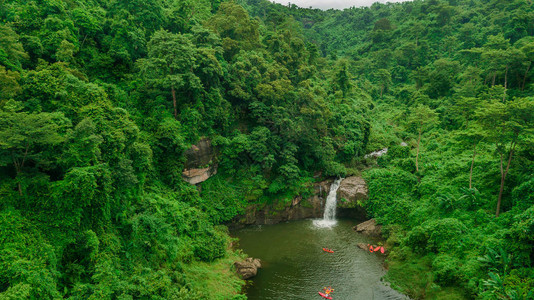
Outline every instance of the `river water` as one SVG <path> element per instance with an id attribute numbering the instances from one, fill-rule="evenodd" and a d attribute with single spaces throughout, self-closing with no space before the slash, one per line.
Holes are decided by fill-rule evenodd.
<path id="1" fill-rule="evenodd" d="M 358 243 L 374 243 L 372 239 L 352 230 L 356 224 L 348 220 L 336 220 L 329 226 L 322 226 L 318 220 L 302 220 L 266 226 L 267 225 L 250 227 L 236 231 L 232 234 L 239 238 L 239 246 L 248 256 L 262 259 L 262 268 L 258 270 L 258 275 L 251 280 L 247 288 L 246 293 L 249 299 L 275 300 L 288 299 L 324 299 L 317 294 L 326 286 L 332 286 L 335 290 L 332 295 L 333 299 L 347 300 L 356 299 L 406 299 L 402 295 L 388 287 L 381 281 L 381 277 L 386 273 L 382 266 L 384 258 L 380 254 L 368 252 L 357 247 Z M 332 254 L 323 251 L 323 247 L 332 249 L 336 252 Z"/>

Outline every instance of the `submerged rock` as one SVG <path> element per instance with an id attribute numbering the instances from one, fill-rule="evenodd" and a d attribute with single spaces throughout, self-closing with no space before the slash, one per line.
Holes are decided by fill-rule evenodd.
<path id="1" fill-rule="evenodd" d="M 240 275 L 242 279 L 248 279 L 253 277 L 257 275 L 257 272 L 258 268 L 261 268 L 261 261 L 258 259 L 252 258 L 248 258 L 243 261 L 239 261 L 234 263 L 235 268 L 236 266 L 236 271 L 238 275 Z"/>
<path id="2" fill-rule="evenodd" d="M 366 250 L 368 249 L 368 244 L 363 243 L 359 243 L 358 242 L 357 247 L 361 249 Z"/>
<path id="3" fill-rule="evenodd" d="M 353 228 L 354 230 L 363 234 L 369 235 L 372 236 L 380 236 L 381 234 L 381 228 L 382 226 L 377 224 L 375 219 L 371 219 L 369 220 L 359 224 Z"/>

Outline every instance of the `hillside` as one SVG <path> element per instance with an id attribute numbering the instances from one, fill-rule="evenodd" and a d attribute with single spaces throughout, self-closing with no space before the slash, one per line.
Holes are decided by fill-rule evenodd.
<path id="1" fill-rule="evenodd" d="M 162 0 L 136 1 L 8 1 L 0 2 L 0 225 L 1 231 L 0 296 L 11 299 L 133 299 L 214 299 L 243 298 L 239 294 L 243 282 L 229 272 L 235 253 L 229 249 L 230 239 L 224 226 L 251 203 L 284 204 L 300 193 L 308 193 L 314 172 L 323 171 L 326 176 L 345 174 L 351 161 L 363 153 L 369 136 L 369 96 L 348 82 L 344 63 L 325 59 L 295 31 L 289 29 L 269 33 L 238 4 L 215 1 Z M 198 188 L 182 180 L 186 150 L 202 138 L 208 138 L 217 150 L 218 175 Z"/>
<path id="2" fill-rule="evenodd" d="M 322 11 L 277 5 L 267 1 L 173 0 L 113 1 L 109 0 L 6 0 L 0 2 L 0 299 L 241 299 L 244 282 L 231 272 L 231 264 L 242 255 L 233 250 L 226 226 L 252 205 L 285 207 L 296 197 L 310 195 L 315 180 L 363 173 L 369 185 L 370 199 L 361 205 L 384 226 L 388 249 L 389 280 L 400 290 L 415 298 L 533 299 L 534 281 L 534 70 L 534 9 L 531 1 L 424 0 L 356 9 Z M 187 149 L 207 138 L 217 154 L 208 167 L 218 167 L 217 175 L 196 186 L 183 181 Z M 374 161 L 362 155 L 388 146 L 388 154 Z"/>
<path id="3" fill-rule="evenodd" d="M 370 7 L 325 11 L 273 4 L 267 1 L 248 0 L 250 13 L 259 17 L 266 26 L 274 30 L 289 19 L 308 42 L 313 43 L 323 57 L 346 60 L 350 81 L 371 95 L 374 107 L 370 110 L 371 130 L 367 152 L 388 147 L 388 154 L 378 159 L 373 168 L 363 173 L 369 184 L 370 199 L 365 205 L 369 214 L 385 226 L 388 246 L 395 248 L 389 257 L 389 280 L 401 290 L 415 298 L 433 298 L 532 299 L 534 271 L 532 267 L 534 222 L 533 199 L 534 77 L 532 66 L 534 59 L 534 7 L 530 1 L 459 1 L 419 0 L 402 3 L 376 4 Z"/>

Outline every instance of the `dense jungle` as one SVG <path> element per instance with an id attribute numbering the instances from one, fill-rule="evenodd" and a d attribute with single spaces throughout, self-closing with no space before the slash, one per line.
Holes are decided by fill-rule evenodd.
<path id="1" fill-rule="evenodd" d="M 265 0 L 0 0 L 0 299 L 248 299 L 243 292 L 244 281 L 235 274 L 232 263 L 243 258 L 227 228 L 252 207 L 288 207 L 296 197 L 309 197 L 315 181 L 361 174 L 368 184 L 370 198 L 358 204 L 383 227 L 383 238 L 388 250 L 386 279 L 396 289 L 414 299 L 534 299 L 534 33 L 534 5 L 531 0 L 418 0 L 356 8 L 323 10 L 276 4 Z M 210 140 L 217 155 L 204 167 L 217 166 L 217 174 L 195 186 L 183 180 L 187 150 L 204 138 Z M 388 147 L 387 154 L 375 159 L 363 155 Z"/>

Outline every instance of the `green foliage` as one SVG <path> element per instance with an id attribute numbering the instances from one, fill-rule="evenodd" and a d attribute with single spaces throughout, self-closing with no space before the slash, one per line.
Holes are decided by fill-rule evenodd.
<path id="1" fill-rule="evenodd" d="M 514 204 L 514 208 L 518 209 L 518 211 L 523 211 L 533 206 L 534 204 L 534 179 L 530 179 L 530 180 L 522 183 L 518 186 L 512 191 L 512 195 Z"/>
<path id="2" fill-rule="evenodd" d="M 410 198 L 412 195 L 412 189 L 416 182 L 415 176 L 409 173 L 399 169 L 385 170 L 387 169 L 374 169 L 365 173 L 364 177 L 368 185 L 370 191 L 372 191 L 369 198 L 365 203 L 365 207 L 370 216 L 375 217 L 382 223 L 386 224 L 395 223 L 401 223 L 402 219 L 414 209 L 413 203 L 411 203 Z"/>
<path id="3" fill-rule="evenodd" d="M 393 247 L 390 273 L 392 282 L 415 298 L 449 299 L 484 298 L 529 299 L 528 270 L 532 270 L 532 242 L 513 228 L 519 227 L 528 233 L 532 169 L 532 121 L 530 96 L 533 91 L 531 42 L 534 28 L 523 21 L 534 17 L 531 4 L 519 1 L 413 1 L 401 3 L 375 4 L 369 8 L 351 8 L 339 10 L 306 9 L 250 0 L 250 10 L 270 28 L 277 28 L 286 15 L 302 24 L 302 34 L 316 45 L 323 57 L 334 58 L 343 57 L 339 63 L 331 65 L 332 98 L 341 104 L 359 87 L 368 91 L 373 100 L 367 112 L 371 129 L 364 151 L 370 152 L 388 147 L 388 153 L 376 160 L 375 168 L 364 172 L 369 188 L 369 199 L 364 204 L 369 214 L 385 225 L 387 235 L 396 237 L 398 247 Z M 478 260 L 495 247 L 505 245 L 511 256 L 509 267 L 497 271 Z M 337 158 L 344 161 L 347 148 L 339 151 L 338 145 L 351 146 L 332 137 Z M 343 123 L 344 135 L 351 134 L 347 123 Z M 491 210 L 499 216 L 501 208 L 503 212 L 498 220 L 491 216 Z M 328 154 L 332 148 L 323 147 L 324 153 Z M 368 157 L 364 163 L 373 163 Z"/>
<path id="4" fill-rule="evenodd" d="M 462 280 L 462 274 L 458 267 L 460 264 L 460 260 L 454 257 L 443 254 L 444 255 L 439 255 L 433 260 L 432 265 L 433 273 L 435 277 L 435 281 L 440 284 L 446 286 L 454 285 L 457 282 Z"/>
<path id="5" fill-rule="evenodd" d="M 466 231 L 465 225 L 460 221 L 454 218 L 446 218 L 443 219 L 428 221 L 414 228 L 407 237 L 406 245 L 410 246 L 417 251 L 424 252 L 431 251 L 437 253 L 441 253 L 446 250 L 450 251 L 461 246 L 457 237 L 462 236 Z"/>
<path id="6" fill-rule="evenodd" d="M 258 0 L 231 2 L 212 0 L 60 1 L 0 1 L 0 210 L 0 297 L 22 299 L 138 299 L 239 299 L 242 282 L 229 273 L 232 258 L 224 225 L 251 207 L 268 205 L 281 210 L 297 196 L 309 196 L 313 173 L 320 171 L 327 177 L 357 173 L 362 155 L 388 146 L 388 154 L 376 160 L 379 167 L 365 172 L 371 196 L 363 205 L 396 237 L 397 257 L 411 259 L 397 264 L 425 274 L 411 276 L 394 267 L 391 273 L 413 279 L 413 289 L 399 284 L 415 297 L 479 297 L 532 298 L 532 186 L 533 55 L 534 15 L 529 1 L 412 1 L 338 10 L 297 9 Z M 216 155 L 210 166 L 217 165 L 219 174 L 195 188 L 183 183 L 184 151 L 203 137 L 211 138 Z M 503 215 L 495 220 L 490 213 L 501 181 L 497 207 L 502 206 Z M 495 249 L 506 246 L 506 255 Z"/>
<path id="7" fill-rule="evenodd" d="M 2 288 L 2 297 L 9 299 L 13 299 L 18 297 L 27 298 L 37 298 L 41 297 L 54 298 L 61 297 L 57 287 L 57 278 L 59 274 L 56 270 L 58 262 L 54 249 L 47 241 L 42 232 L 33 225 L 31 221 L 23 217 L 17 210 L 9 209 L 5 209 L 0 212 L 0 228 L 2 228 L 2 234 L 0 240 L 2 247 L 0 250 L 0 285 Z"/>
<path id="8" fill-rule="evenodd" d="M 230 182 L 219 177 L 217 177 L 208 181 L 202 186 L 203 190 L 203 194 L 201 200 L 205 202 L 201 205 L 210 217 L 210 219 L 213 223 L 218 224 L 231 221 L 235 216 L 243 214 L 246 208 L 247 200 L 244 196 L 244 187 L 236 186 L 234 182 Z"/>

